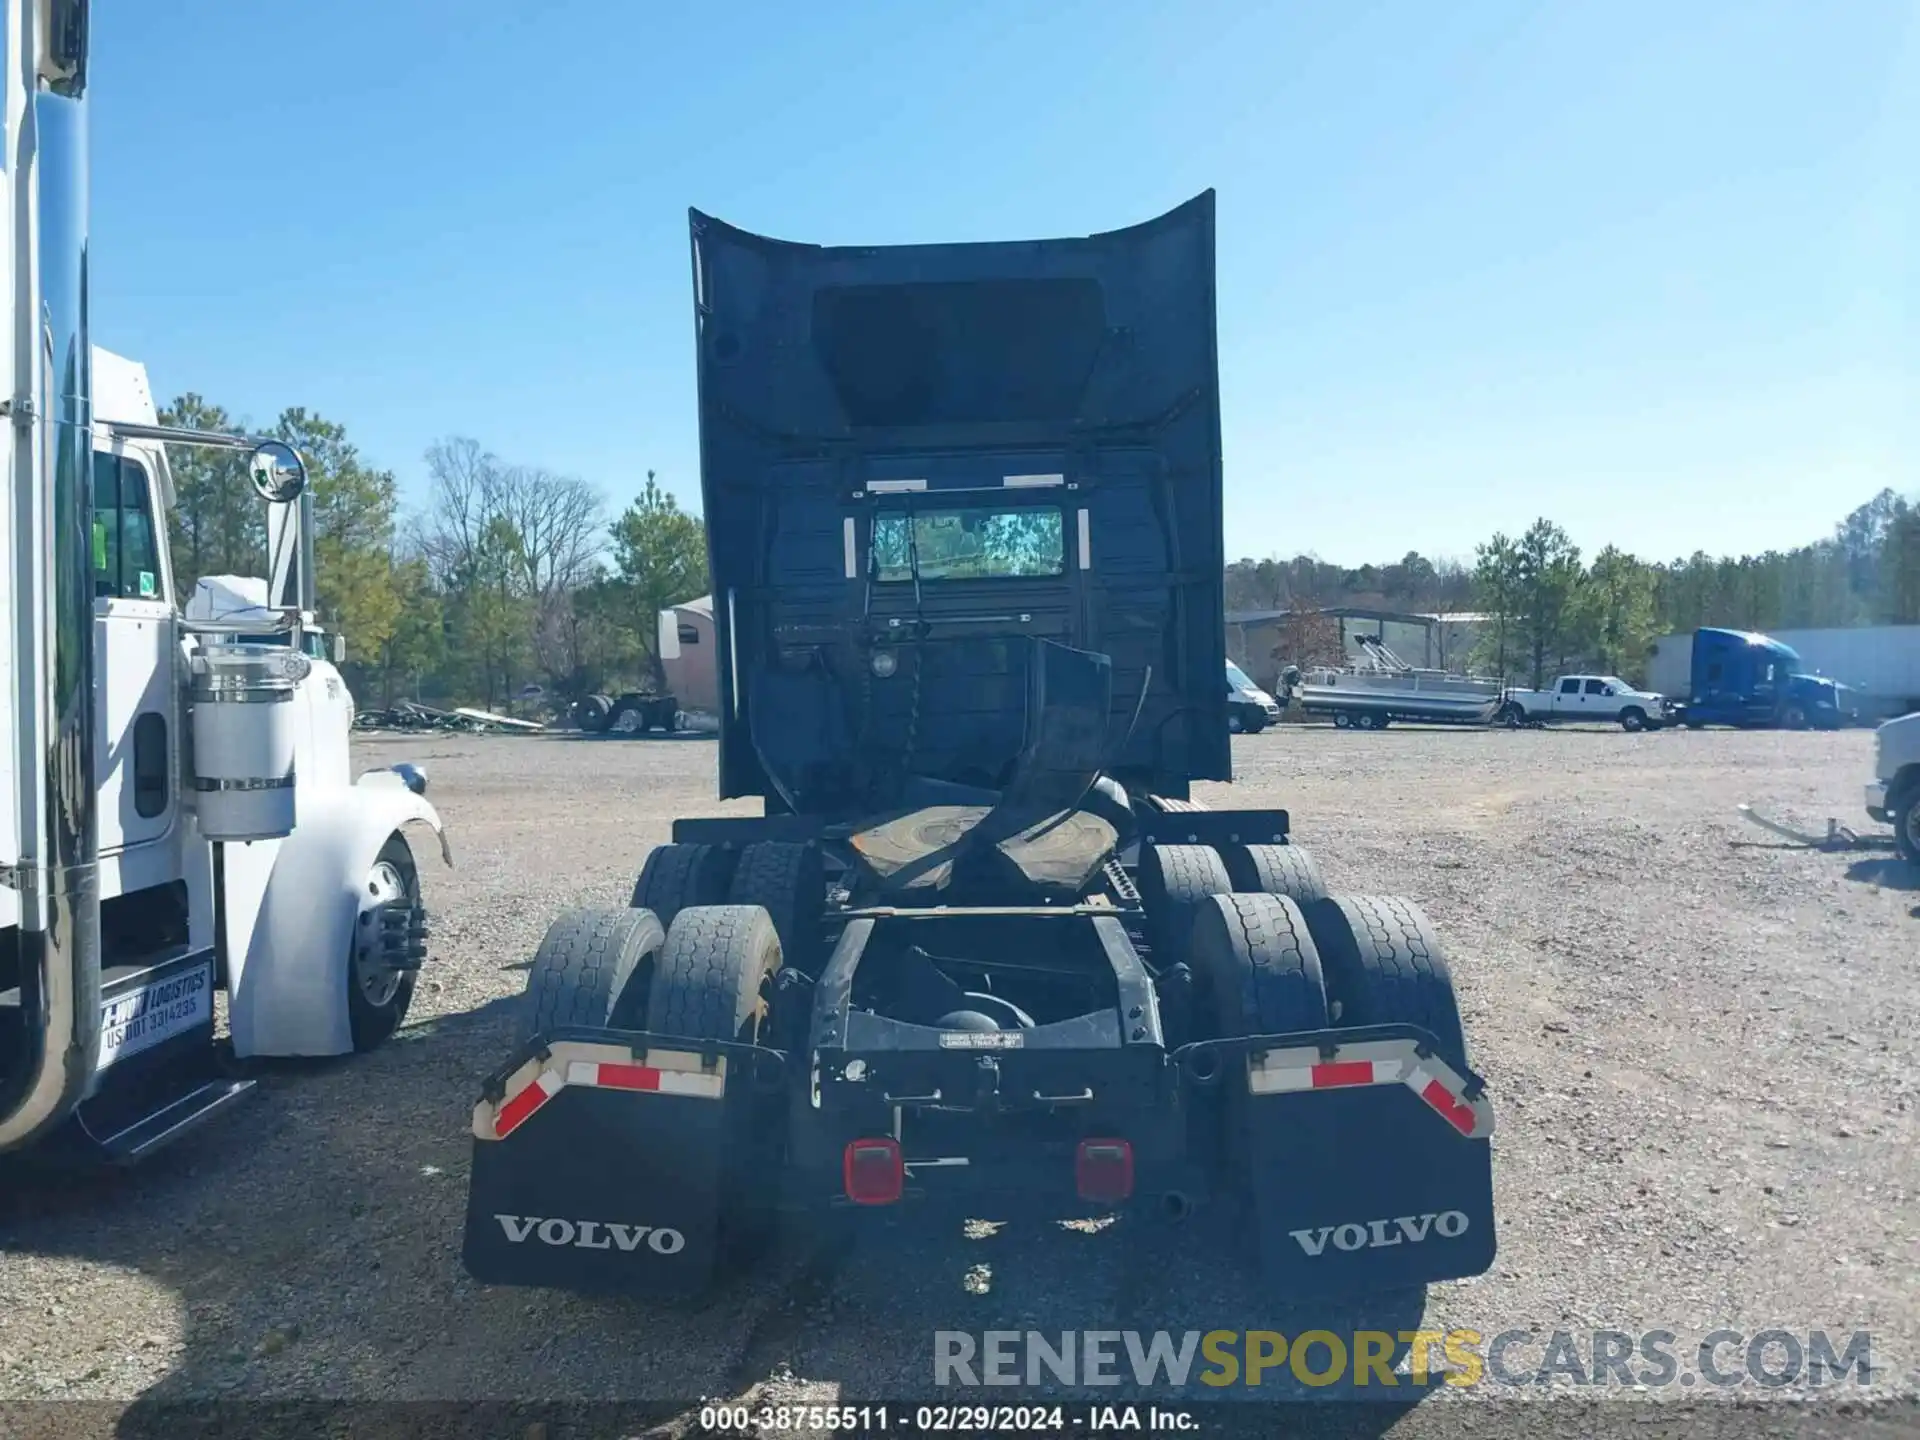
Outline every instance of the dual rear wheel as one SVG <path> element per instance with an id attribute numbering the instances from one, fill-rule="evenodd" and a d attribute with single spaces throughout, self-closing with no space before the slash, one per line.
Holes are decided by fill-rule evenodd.
<path id="1" fill-rule="evenodd" d="M 667 927 L 647 909 L 570 911 L 551 925 L 534 959 L 522 1009 L 522 1043 L 575 1027 L 595 1031 L 646 1031 L 679 1039 L 754 1044 L 767 1036 L 774 985 L 783 961 L 780 939 L 768 910 L 758 905 L 719 904 L 682 906 Z M 723 1116 L 715 1133 L 717 1254 L 743 1257 L 759 1251 L 772 1229 L 776 1196 L 778 1129 L 772 1122 L 783 1096 L 761 1087 L 752 1064 L 722 1056 L 726 1067 Z"/>
<path id="2" fill-rule="evenodd" d="M 523 1010 L 522 1039 L 564 1026 L 610 1027 L 717 1040 L 757 1040 L 766 1018 L 766 998 L 772 977 L 786 962 L 809 962 L 818 949 L 824 883 L 820 854 L 814 846 L 766 841 L 736 851 L 725 846 L 674 843 L 654 848 L 640 871 L 626 910 L 581 909 L 555 920 L 534 959 Z"/>
<path id="3" fill-rule="evenodd" d="M 1466 1045 L 1450 974 L 1434 928 L 1414 901 L 1397 897 L 1338 897 L 1331 895 L 1308 852 L 1291 845 L 1213 847 L 1184 845 L 1145 847 L 1140 859 L 1141 889 L 1158 967 L 1186 961 L 1195 976 L 1203 1012 L 1215 1034 L 1225 1037 L 1390 1024 L 1416 1025 L 1434 1036 L 1443 1058 L 1459 1070 L 1467 1068 Z"/>
<path id="4" fill-rule="evenodd" d="M 754 1043 L 766 1022 L 768 986 L 783 962 L 778 936 L 766 911 L 754 906 L 716 905 L 683 908 L 668 928 L 648 909 L 577 909 L 563 914 L 549 927 L 530 969 L 521 1016 L 520 1037 L 523 1042 L 572 1028 L 650 1031 L 698 1040 Z"/>

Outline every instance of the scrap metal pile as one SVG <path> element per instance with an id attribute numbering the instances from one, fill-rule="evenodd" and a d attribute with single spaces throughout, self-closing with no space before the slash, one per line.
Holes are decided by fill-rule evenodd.
<path id="1" fill-rule="evenodd" d="M 358 711 L 353 722 L 356 729 L 371 731 L 435 731 L 472 733 L 537 732 L 547 727 L 542 723 L 467 707 L 446 711 L 405 700 L 391 709 Z"/>

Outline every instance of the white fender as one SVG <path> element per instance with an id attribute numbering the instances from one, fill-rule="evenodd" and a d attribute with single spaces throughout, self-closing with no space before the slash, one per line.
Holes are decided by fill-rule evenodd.
<path id="1" fill-rule="evenodd" d="M 229 1023 L 236 1056 L 316 1057 L 349 1053 L 352 1045 L 347 999 L 352 938 L 370 871 L 387 840 L 409 824 L 425 823 L 439 836 L 444 861 L 453 864 L 444 826 L 435 808 L 391 771 L 374 771 L 350 787 L 328 787 L 300 794 L 297 828 L 279 846 L 242 962 L 229 965 Z"/>

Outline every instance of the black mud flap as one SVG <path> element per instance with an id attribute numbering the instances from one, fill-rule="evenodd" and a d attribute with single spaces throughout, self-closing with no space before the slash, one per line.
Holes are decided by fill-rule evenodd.
<path id="1" fill-rule="evenodd" d="M 1342 1091 L 1251 1097 L 1249 1144 L 1261 1254 L 1268 1276 L 1291 1292 L 1368 1293 L 1476 1275 L 1490 1269 L 1496 1249 L 1490 1143 L 1463 1137 L 1404 1087 L 1368 1087 Z"/>
<path id="2" fill-rule="evenodd" d="M 498 1104 L 485 1101 L 476 1109 L 474 1147 L 463 1253 L 465 1269 L 480 1282 L 621 1294 L 693 1294 L 711 1285 L 722 1250 L 730 1135 L 739 1128 L 734 1110 L 751 1083 L 745 1068 L 727 1074 L 726 1094 L 701 1095 L 668 1093 L 657 1088 L 659 1072 L 637 1062 L 609 1060 L 606 1046 L 575 1047 L 557 1044 L 544 1065 L 531 1059 L 501 1085 Z"/>
<path id="3" fill-rule="evenodd" d="M 1396 1038 L 1385 1031 L 1333 1032 L 1317 1050 L 1254 1053 L 1253 1074 L 1243 1059 L 1229 1059 L 1221 1071 L 1224 1082 L 1249 1087 L 1244 1099 L 1246 1166 L 1261 1257 L 1268 1276 L 1288 1293 L 1332 1295 L 1394 1290 L 1485 1273 L 1496 1254 L 1490 1135 L 1493 1120 L 1477 1077 L 1456 1073 L 1435 1057 L 1425 1039 Z"/>

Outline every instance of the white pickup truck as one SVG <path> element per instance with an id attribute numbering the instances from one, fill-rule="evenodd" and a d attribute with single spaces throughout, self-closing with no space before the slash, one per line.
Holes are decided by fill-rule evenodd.
<path id="1" fill-rule="evenodd" d="M 1670 720 L 1670 707 L 1663 695 L 1637 690 L 1618 677 L 1607 675 L 1571 675 L 1559 677 L 1548 690 L 1514 689 L 1507 691 L 1496 717 L 1498 721 L 1515 728 L 1532 724 L 1610 721 L 1630 732 L 1660 728 Z"/>
<path id="2" fill-rule="evenodd" d="M 1909 865 L 1920 865 L 1920 712 L 1887 721 L 1876 728 L 1875 777 L 1866 787 L 1865 807 L 1870 817 L 1879 822 L 1892 825 L 1898 853 Z"/>

